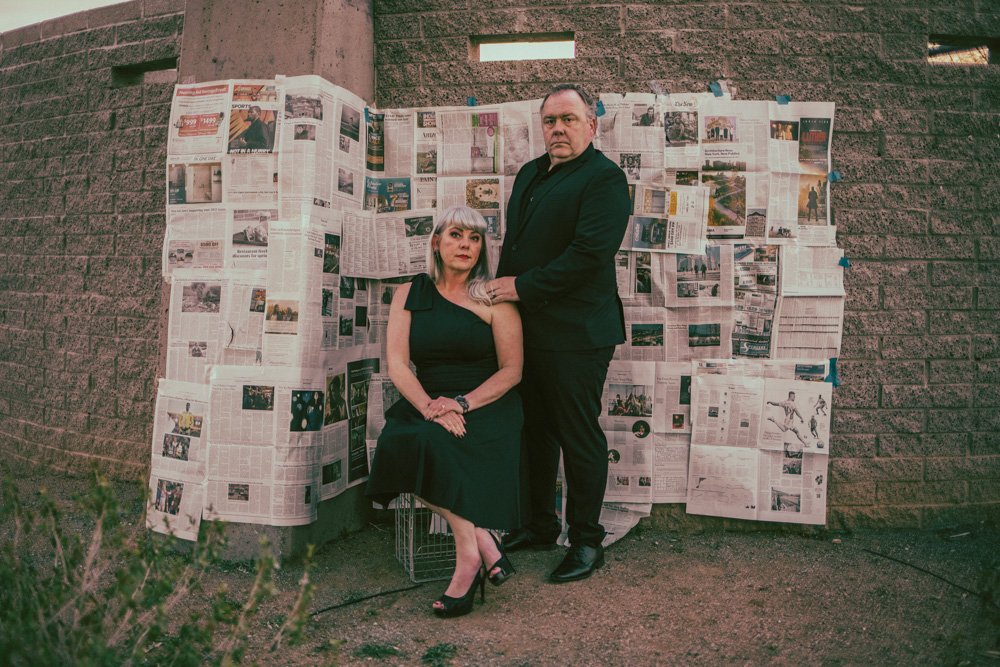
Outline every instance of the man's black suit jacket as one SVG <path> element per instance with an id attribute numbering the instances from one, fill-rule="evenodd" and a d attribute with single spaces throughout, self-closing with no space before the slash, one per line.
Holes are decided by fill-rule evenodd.
<path id="1" fill-rule="evenodd" d="M 526 164 L 517 175 L 507 209 L 507 227 L 497 272 L 497 276 L 516 276 L 516 287 L 521 303 L 525 346 L 541 349 L 584 350 L 616 345 L 625 341 L 624 317 L 615 278 L 615 257 L 627 227 L 631 206 L 626 177 L 620 168 L 590 145 L 579 157 L 561 165 L 547 178 L 536 185 L 528 202 L 523 201 L 526 191 L 536 176 L 549 170 L 549 156 L 545 155 Z"/>

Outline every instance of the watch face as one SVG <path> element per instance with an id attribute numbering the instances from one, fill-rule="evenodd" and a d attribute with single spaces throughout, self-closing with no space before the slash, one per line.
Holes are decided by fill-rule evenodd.
<path id="1" fill-rule="evenodd" d="M 456 402 L 461 406 L 464 412 L 468 412 L 469 408 L 468 402 L 464 396 L 460 395 L 455 397 Z"/>

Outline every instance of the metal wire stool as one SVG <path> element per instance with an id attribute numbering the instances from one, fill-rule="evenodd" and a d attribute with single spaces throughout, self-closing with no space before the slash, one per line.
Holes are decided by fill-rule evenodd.
<path id="1" fill-rule="evenodd" d="M 406 570 L 414 583 L 437 580 L 448 579 L 452 576 L 456 563 L 454 539 L 449 530 L 446 522 L 429 509 L 425 507 L 410 494 L 401 494 L 396 500 L 396 557 Z"/>

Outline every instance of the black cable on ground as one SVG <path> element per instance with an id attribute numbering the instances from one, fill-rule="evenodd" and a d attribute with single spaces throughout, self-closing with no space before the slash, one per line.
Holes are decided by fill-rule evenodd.
<path id="1" fill-rule="evenodd" d="M 950 580 L 932 571 L 917 565 L 889 555 L 864 547 L 855 547 L 869 553 L 901 564 L 922 572 L 969 594 L 973 595 L 994 608 L 1000 610 L 1000 605 L 988 599 L 986 595 L 977 591 L 971 589 Z"/>
<path id="2" fill-rule="evenodd" d="M 325 612 L 336 609 L 348 606 L 367 600 L 386 595 L 408 591 L 421 587 L 424 584 L 414 584 L 412 586 L 385 591 L 349 600 L 349 601 L 326 607 L 311 613 L 310 616 L 314 617 Z"/>

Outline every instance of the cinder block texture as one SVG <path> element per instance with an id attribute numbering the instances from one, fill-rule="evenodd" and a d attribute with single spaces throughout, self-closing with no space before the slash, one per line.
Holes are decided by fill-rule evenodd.
<path id="1" fill-rule="evenodd" d="M 165 137 L 172 83 L 116 86 L 111 68 L 179 57 L 184 0 L 135 0 L 61 18 L 0 36 L 0 229 L 0 450 L 7 459 L 34 462 L 59 471 L 84 471 L 93 466 L 119 477 L 142 479 L 148 469 L 160 321 L 160 252 L 163 236 Z"/>
<path id="2" fill-rule="evenodd" d="M 833 145 L 834 166 L 843 176 L 831 192 L 840 245 L 850 258 L 840 388 L 835 391 L 831 467 L 830 526 L 939 526 L 946 516 L 971 521 L 999 516 L 997 454 L 1000 340 L 1000 190 L 993 166 L 1000 158 L 1000 66 L 932 65 L 926 61 L 929 34 L 995 36 L 1000 18 L 996 5 L 915 0 L 867 0 L 855 3 L 773 2 L 758 0 L 737 3 L 655 2 L 584 4 L 561 0 L 495 2 L 485 7 L 463 0 L 422 3 L 406 0 L 375 1 L 377 104 L 383 107 L 462 104 L 472 95 L 480 104 L 540 97 L 551 84 L 574 80 L 596 91 L 704 92 L 709 81 L 724 76 L 735 85 L 738 99 L 765 99 L 784 93 L 799 101 L 834 101 L 837 106 Z M 489 63 L 469 62 L 469 35 L 573 31 L 577 46 L 577 60 Z"/>

